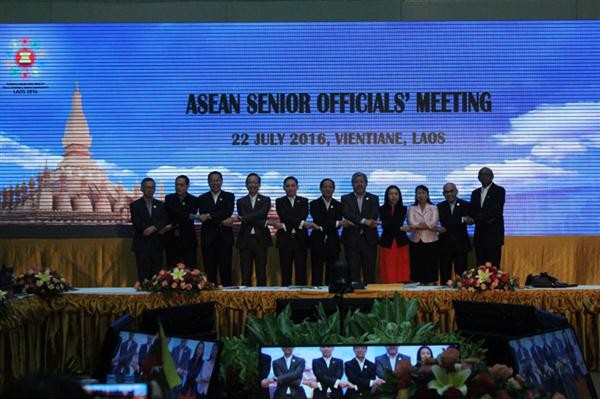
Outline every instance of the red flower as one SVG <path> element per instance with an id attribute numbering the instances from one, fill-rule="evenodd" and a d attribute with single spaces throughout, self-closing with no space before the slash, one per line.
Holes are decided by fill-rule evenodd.
<path id="1" fill-rule="evenodd" d="M 398 380 L 396 385 L 398 390 L 407 388 L 411 385 L 412 381 L 412 378 L 409 373 L 404 375 L 402 375 Z"/>
<path id="2" fill-rule="evenodd" d="M 502 282 L 507 282 L 509 278 L 509 276 L 505 274 L 505 275 L 502 276 L 501 279 Z"/>
<path id="3" fill-rule="evenodd" d="M 495 387 L 495 383 L 494 380 L 490 374 L 486 372 L 481 372 L 478 376 L 479 379 L 481 383 L 485 389 L 490 389 Z"/>
<path id="4" fill-rule="evenodd" d="M 450 387 L 445 391 L 444 392 L 442 397 L 446 399 L 461 399 L 463 395 L 462 395 L 461 391 L 454 387 Z"/>

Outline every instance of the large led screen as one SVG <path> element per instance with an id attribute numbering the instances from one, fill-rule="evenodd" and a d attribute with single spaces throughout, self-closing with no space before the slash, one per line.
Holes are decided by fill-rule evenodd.
<path id="1" fill-rule="evenodd" d="M 328 176 L 336 181 L 336 197 L 351 190 L 350 176 L 357 170 L 368 174 L 368 191 L 381 196 L 390 183 L 400 186 L 406 204 L 413 201 L 415 185 L 427 184 L 435 202 L 442 200 L 442 184 L 452 180 L 465 200 L 478 185 L 477 170 L 486 165 L 495 171 L 495 182 L 506 189 L 505 221 L 508 235 L 553 235 L 598 234 L 600 221 L 600 21 L 516 21 L 498 22 L 96 24 L 40 24 L 0 25 L 0 221 L 14 223 L 123 223 L 129 219 L 127 203 L 139 196 L 139 180 L 149 175 L 158 181 L 157 197 L 173 191 L 173 179 L 182 173 L 190 176 L 193 195 L 207 191 L 207 172 L 218 169 L 224 175 L 224 189 L 245 196 L 244 177 L 251 171 L 262 175 L 262 192 L 274 198 L 284 195 L 281 182 L 287 174 L 298 177 L 301 194 L 312 199 L 319 196 L 319 181 Z"/>

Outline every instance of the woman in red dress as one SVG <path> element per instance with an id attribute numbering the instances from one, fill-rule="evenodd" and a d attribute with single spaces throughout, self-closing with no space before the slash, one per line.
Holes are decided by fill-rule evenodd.
<path id="1" fill-rule="evenodd" d="M 407 213 L 407 209 L 403 204 L 401 191 L 397 186 L 391 185 L 385 190 L 384 203 L 380 208 L 380 216 L 382 228 L 382 234 L 379 241 L 380 250 L 379 255 L 380 262 L 379 267 L 381 283 L 397 283 L 410 281 L 409 244 L 408 238 L 406 234 L 407 226 L 403 226 Z"/>

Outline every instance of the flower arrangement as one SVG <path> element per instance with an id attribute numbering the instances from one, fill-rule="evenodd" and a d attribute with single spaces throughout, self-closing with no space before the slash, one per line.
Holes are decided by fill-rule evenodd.
<path id="1" fill-rule="evenodd" d="M 513 375 L 513 370 L 507 366 L 497 364 L 490 368 L 473 358 L 473 363 L 466 361 L 459 364 L 460 352 L 454 348 L 448 348 L 436 359 L 431 359 L 431 362 L 415 368 L 407 361 L 400 362 L 393 373 L 388 373 L 385 383 L 380 387 L 379 394 L 381 398 L 399 399 L 420 398 L 432 398 L 460 399 L 481 398 L 498 399 L 535 398 L 536 393 L 526 387 L 524 382 L 519 376 Z"/>
<path id="2" fill-rule="evenodd" d="M 456 278 L 447 282 L 448 287 L 475 292 L 480 292 L 499 289 L 506 290 L 514 290 L 519 287 L 518 278 L 509 275 L 487 261 L 484 265 L 466 271 Z"/>
<path id="3" fill-rule="evenodd" d="M 150 279 L 145 279 L 143 282 L 137 281 L 134 288 L 139 291 L 170 293 L 187 293 L 191 294 L 205 290 L 213 290 L 218 288 L 213 283 L 209 282 L 205 274 L 199 270 L 187 268 L 183 263 L 179 263 L 171 270 L 161 270 Z"/>
<path id="4" fill-rule="evenodd" d="M 20 292 L 42 296 L 54 296 L 72 289 L 65 279 L 63 275 L 48 268 L 42 270 L 39 268 L 34 269 L 30 269 L 16 278 L 16 290 Z"/>
<path id="5" fill-rule="evenodd" d="M 3 290 L 0 290 L 0 315 L 4 315 L 5 316 L 9 314 L 10 313 L 9 298 L 8 292 Z"/>

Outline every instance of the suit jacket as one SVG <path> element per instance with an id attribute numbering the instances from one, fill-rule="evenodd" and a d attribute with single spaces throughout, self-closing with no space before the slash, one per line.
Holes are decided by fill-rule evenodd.
<path id="1" fill-rule="evenodd" d="M 268 377 L 270 373 L 271 367 L 271 356 L 260 352 L 259 356 L 259 382 Z M 269 399 L 269 388 L 261 388 L 259 394 L 259 399 Z"/>
<path id="2" fill-rule="evenodd" d="M 427 224 L 431 228 L 435 227 L 439 221 L 439 214 L 436 206 L 429 204 L 428 203 L 423 211 L 418 204 L 409 207 L 408 212 L 408 225 L 415 226 L 423 222 Z M 421 241 L 424 243 L 429 243 L 438 241 L 437 232 L 430 230 L 415 230 L 411 231 L 410 238 L 411 241 L 417 243 Z"/>
<path id="3" fill-rule="evenodd" d="M 389 248 L 392 246 L 392 242 L 395 240 L 398 246 L 401 246 L 409 244 L 409 240 L 407 236 L 406 232 L 402 231 L 401 229 L 407 214 L 407 210 L 405 206 L 396 206 L 392 215 L 391 208 L 385 206 L 381 206 L 379 212 L 380 219 L 382 223 L 382 233 L 378 244 L 383 247 Z"/>
<path id="4" fill-rule="evenodd" d="M 196 232 L 194 225 L 194 221 L 189 219 L 189 214 L 196 214 L 198 206 L 197 203 L 198 198 L 188 193 L 181 202 L 176 192 L 165 196 L 165 207 L 169 221 L 173 228 L 164 236 L 171 242 L 175 241 L 185 248 L 192 248 L 197 246 Z"/>
<path id="5" fill-rule="evenodd" d="M 145 343 L 141 345 L 138 353 L 138 364 L 141 366 L 143 364 L 144 360 L 145 359 L 152 344 L 150 346 L 146 343 Z"/>
<path id="6" fill-rule="evenodd" d="M 312 250 L 321 250 L 331 252 L 339 253 L 340 249 L 339 227 L 336 227 L 337 222 L 342 220 L 342 204 L 338 201 L 332 198 L 328 210 L 326 207 L 322 197 L 310 202 L 309 207 L 313 222 L 320 226 L 323 230 L 319 230 L 313 229 L 310 238 L 310 246 Z"/>
<path id="7" fill-rule="evenodd" d="M 482 208 L 481 203 L 481 187 L 473 191 L 471 197 L 471 215 L 475 221 L 474 242 L 475 246 L 484 247 L 500 246 L 504 244 L 504 224 L 503 211 L 505 200 L 505 188 L 492 183 L 489 188 Z"/>
<path id="8" fill-rule="evenodd" d="M 158 231 L 168 224 L 168 219 L 163 202 L 153 199 L 152 204 L 152 215 L 149 214 L 143 196 L 130 204 L 131 219 L 134 230 L 134 234 L 132 248 L 133 251 L 148 252 L 157 248 L 162 248 L 162 236 L 156 232 L 147 237 L 143 237 L 143 231 L 152 225 L 156 227 Z"/>
<path id="9" fill-rule="evenodd" d="M 405 360 L 410 362 L 410 356 L 402 354 L 397 353 L 396 359 L 393 365 L 391 363 L 387 353 L 375 357 L 376 371 L 376 376 L 384 380 L 385 374 L 385 370 L 388 370 L 392 372 L 395 371 L 397 365 L 400 361 Z"/>
<path id="10" fill-rule="evenodd" d="M 336 381 L 341 379 L 343 375 L 343 360 L 331 357 L 329 367 L 326 366 L 325 360 L 322 358 L 313 359 L 312 364 L 312 369 L 318 382 L 321 386 L 321 389 L 317 388 L 314 391 L 314 399 L 322 399 L 326 398 L 328 389 L 331 391 L 330 398 L 342 398 L 342 390 L 340 387 L 334 388 Z"/>
<path id="11" fill-rule="evenodd" d="M 439 248 L 442 253 L 462 253 L 470 251 L 471 245 L 467 230 L 467 225 L 462 222 L 462 217 L 469 216 L 470 208 L 470 203 L 461 199 L 457 199 L 453 213 L 451 213 L 450 203 L 447 200 L 437 204 L 441 226 L 446 227 L 446 233 L 439 233 Z"/>
<path id="12" fill-rule="evenodd" d="M 305 228 L 299 229 L 301 222 L 307 220 L 309 208 L 308 201 L 305 197 L 296 196 L 293 208 L 287 196 L 276 198 L 276 210 L 281 222 L 285 225 L 285 230 L 281 229 L 277 231 L 277 248 L 291 248 L 294 239 L 301 248 L 306 248 L 308 244 L 308 232 Z M 293 230 L 295 231 L 294 236 L 291 235 Z"/>
<path id="13" fill-rule="evenodd" d="M 118 357 L 119 359 L 119 363 L 128 363 L 131 361 L 137 350 L 138 344 L 134 341 L 127 340 L 121 344 Z"/>
<path id="14" fill-rule="evenodd" d="M 355 398 L 360 396 L 360 394 L 365 394 L 370 392 L 370 381 L 376 379 L 376 367 L 374 363 L 366 359 L 365 359 L 363 371 L 361 371 L 357 360 L 355 358 L 345 363 L 344 367 L 348 381 L 358 386 L 358 391 L 348 389 L 346 392 L 346 397 L 351 398 Z"/>
<path id="15" fill-rule="evenodd" d="M 187 345 L 182 348 L 178 345 L 172 349 L 171 354 L 176 368 L 179 369 L 187 370 L 188 368 L 189 361 L 191 357 L 191 349 Z"/>
<path id="16" fill-rule="evenodd" d="M 215 204 L 212 196 L 212 192 L 210 191 L 201 195 L 198 199 L 198 208 L 200 214 L 210 214 L 211 218 L 202 223 L 201 234 L 201 247 L 209 247 L 217 239 L 227 246 L 233 246 L 233 232 L 232 227 L 228 227 L 221 225 L 222 221 L 232 216 L 235 202 L 235 197 L 233 193 L 221 191 Z"/>
<path id="17" fill-rule="evenodd" d="M 341 197 L 341 201 L 343 208 L 343 216 L 347 219 L 354 223 L 355 226 L 344 228 L 342 234 L 342 239 L 345 245 L 355 246 L 360 237 L 362 231 L 370 245 L 376 246 L 378 241 L 378 233 L 377 229 L 359 223 L 363 218 L 377 220 L 379 213 L 379 202 L 377 196 L 367 192 L 365 192 L 362 205 L 362 209 L 359 211 L 357 199 L 354 193 L 347 194 Z"/>
<path id="18" fill-rule="evenodd" d="M 238 215 L 243 218 L 238 236 L 237 245 L 238 249 L 244 249 L 249 241 L 252 228 L 255 230 L 255 236 L 259 244 L 266 248 L 272 246 L 272 240 L 269 229 L 266 225 L 268 214 L 271 207 L 271 201 L 269 197 L 257 194 L 256 202 L 253 209 L 249 194 L 237 200 L 237 207 Z"/>
<path id="19" fill-rule="evenodd" d="M 301 385 L 305 364 L 305 360 L 296 356 L 292 356 L 290 367 L 288 370 L 284 357 L 282 357 L 273 361 L 273 368 L 274 374 L 277 379 L 277 386 L 274 393 L 274 399 L 285 398 L 287 389 L 290 388 L 292 398 L 299 399 L 307 399 L 304 390 Z"/>

